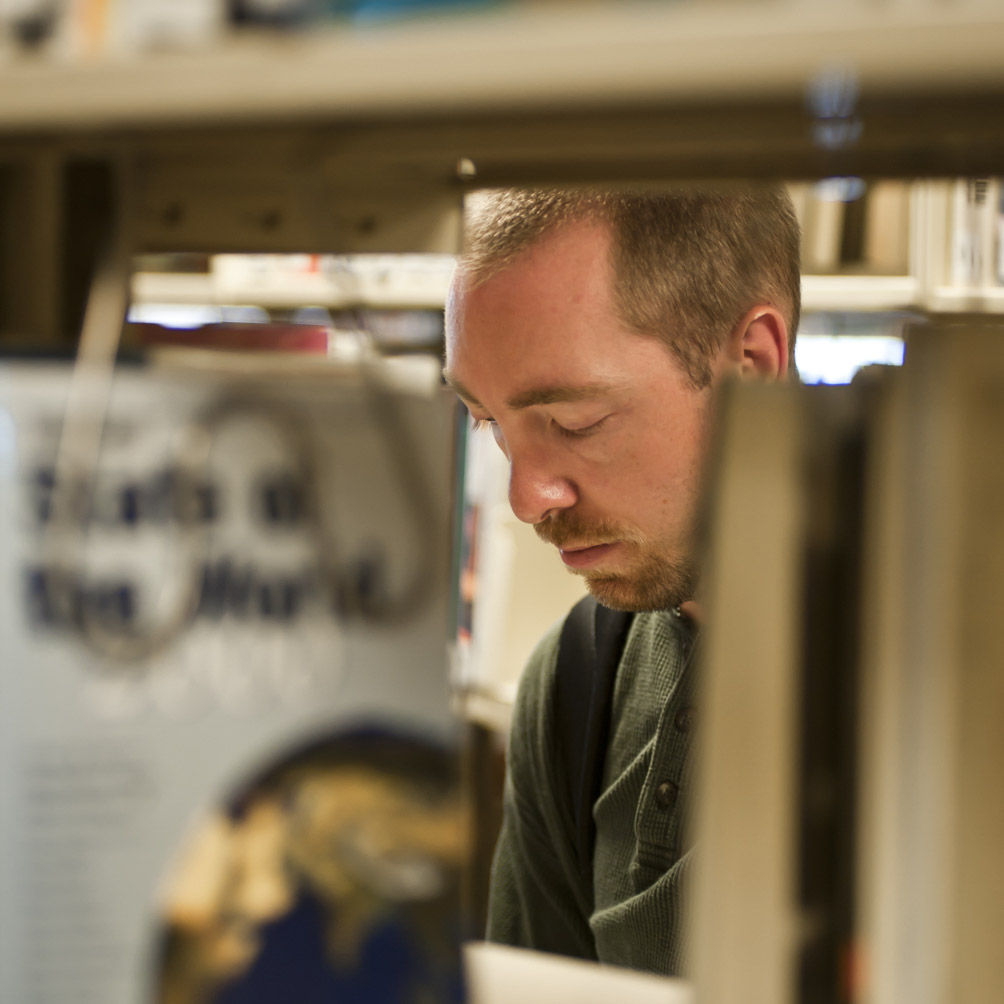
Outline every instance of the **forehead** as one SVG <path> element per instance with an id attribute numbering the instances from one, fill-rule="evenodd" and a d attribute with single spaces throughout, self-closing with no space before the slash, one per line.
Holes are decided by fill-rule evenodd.
<path id="1" fill-rule="evenodd" d="M 466 366 L 471 355 L 520 355 L 530 366 L 535 359 L 547 360 L 563 354 L 574 357 L 598 348 L 620 326 L 614 306 L 609 248 L 611 239 L 606 225 L 594 222 L 579 221 L 561 225 L 480 283 L 472 284 L 461 270 L 455 278 L 447 308 L 447 367 Z"/>

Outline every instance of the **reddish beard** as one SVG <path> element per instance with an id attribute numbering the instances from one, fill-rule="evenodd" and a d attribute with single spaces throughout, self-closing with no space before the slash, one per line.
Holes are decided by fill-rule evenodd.
<path id="1" fill-rule="evenodd" d="M 578 548 L 610 543 L 617 541 L 642 543 L 638 533 L 612 521 L 600 519 L 592 520 L 584 518 L 574 509 L 564 509 L 534 525 L 534 529 L 540 539 L 559 548 L 563 548 L 570 545 Z"/>
<path id="2" fill-rule="evenodd" d="M 628 565 L 618 572 L 597 571 L 583 574 L 587 588 L 598 601 L 614 609 L 638 611 L 668 609 L 694 598 L 697 582 L 697 570 L 689 554 L 671 547 L 655 544 L 634 529 L 608 520 L 583 518 L 574 508 L 559 511 L 533 527 L 540 539 L 559 548 L 570 546 L 578 548 L 614 543 L 627 544 Z"/>

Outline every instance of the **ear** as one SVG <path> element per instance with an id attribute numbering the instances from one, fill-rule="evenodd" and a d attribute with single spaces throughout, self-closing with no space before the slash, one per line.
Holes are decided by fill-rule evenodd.
<path id="1" fill-rule="evenodd" d="M 789 335 L 785 319 L 775 307 L 767 304 L 759 304 L 749 310 L 737 324 L 730 335 L 727 350 L 729 361 L 733 366 L 738 368 L 741 379 L 758 378 L 770 380 L 781 380 L 787 375 Z"/>

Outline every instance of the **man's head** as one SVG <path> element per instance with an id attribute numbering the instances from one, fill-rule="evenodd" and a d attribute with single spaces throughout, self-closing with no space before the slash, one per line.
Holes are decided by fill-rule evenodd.
<path id="1" fill-rule="evenodd" d="M 561 550 L 564 563 L 584 576 L 591 592 L 606 605 L 627 609 L 659 609 L 691 599 L 697 582 L 692 551 L 695 511 L 714 388 L 727 373 L 777 378 L 787 373 L 799 311 L 798 228 L 788 199 L 776 191 L 726 190 L 664 194 L 581 192 L 504 192 L 477 197 L 468 216 L 467 240 L 447 309 L 447 376 L 476 418 L 487 421 L 510 462 L 510 501 L 516 515 Z"/>

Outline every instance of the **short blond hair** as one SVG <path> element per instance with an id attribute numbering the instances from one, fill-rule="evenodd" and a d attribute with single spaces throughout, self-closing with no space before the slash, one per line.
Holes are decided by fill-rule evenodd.
<path id="1" fill-rule="evenodd" d="M 616 304 L 620 316 L 630 330 L 662 338 L 696 388 L 711 382 L 713 360 L 736 323 L 752 307 L 765 302 L 779 310 L 788 324 L 789 361 L 792 365 L 800 310 L 800 231 L 791 201 L 783 186 L 662 191 L 579 189 L 518 189 L 477 192 L 468 200 L 464 248 L 459 264 L 469 282 L 476 284 L 495 274 L 550 231 L 570 221 L 593 220 L 609 224 L 613 235 L 612 251 Z"/>

